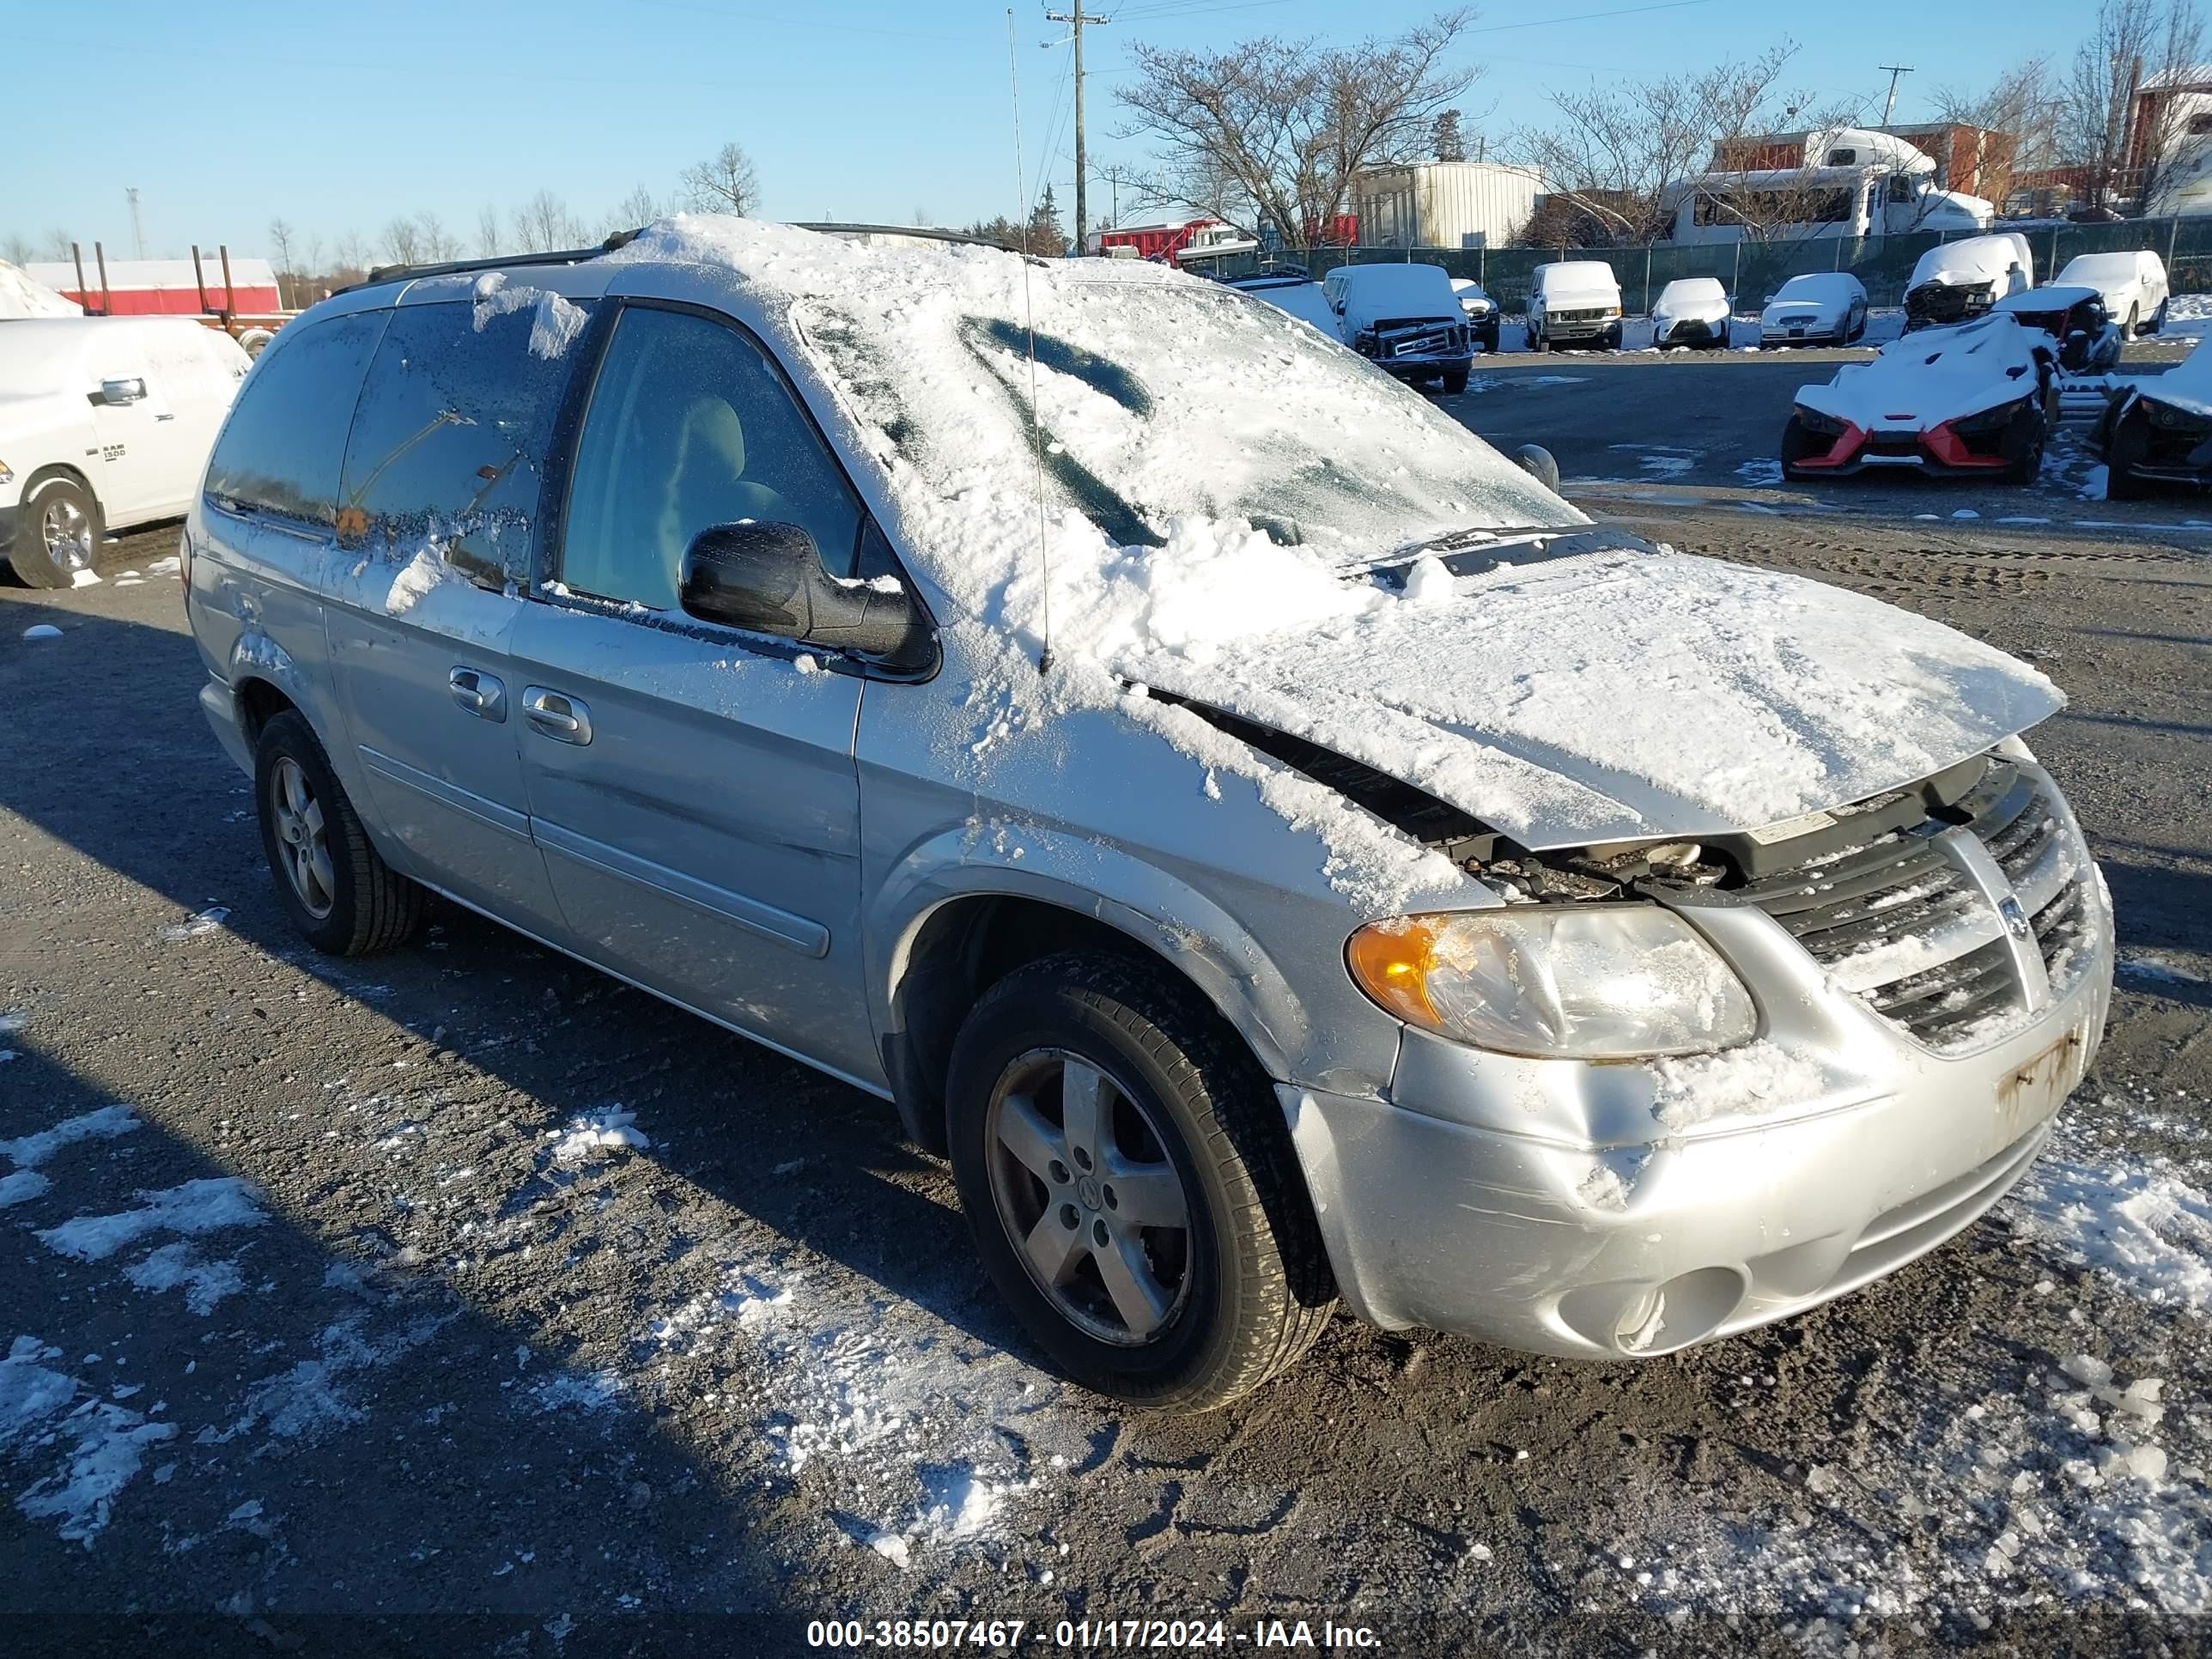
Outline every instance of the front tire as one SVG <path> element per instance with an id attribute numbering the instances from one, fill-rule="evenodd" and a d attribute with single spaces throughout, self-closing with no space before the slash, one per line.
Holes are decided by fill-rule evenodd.
<path id="1" fill-rule="evenodd" d="M 2133 469 L 2148 452 L 2148 422 L 2139 406 L 2130 410 L 2114 423 L 2104 447 L 2107 473 L 2106 500 L 2140 500 L 2150 493 L 2148 483 L 2134 473 Z"/>
<path id="2" fill-rule="evenodd" d="M 256 796 L 263 842 L 278 896 L 295 929 L 319 951 L 352 957 L 386 950 L 405 943 L 419 929 L 428 898 L 424 888 L 391 868 L 376 852 L 312 728 L 300 714 L 287 710 L 270 719 L 256 748 Z"/>
<path id="3" fill-rule="evenodd" d="M 1466 367 L 1445 371 L 1442 377 L 1442 387 L 1445 395 L 1457 395 L 1466 392 L 1471 373 Z"/>
<path id="4" fill-rule="evenodd" d="M 9 561 L 18 578 L 31 588 L 58 589 L 71 587 L 79 572 L 92 570 L 104 537 L 104 523 L 98 501 L 88 487 L 65 475 L 55 474 L 34 482 L 24 495 Z"/>
<path id="5" fill-rule="evenodd" d="M 1785 425 L 1779 447 L 1779 457 L 1784 477 L 1794 480 L 1802 477 L 1797 464 L 1808 457 L 1825 453 L 1833 446 L 1823 442 L 1821 437 L 1809 429 L 1794 413 Z"/>
<path id="6" fill-rule="evenodd" d="M 2008 428 L 2002 443 L 2002 452 L 2008 461 L 2001 477 L 2008 484 L 2022 485 L 2032 483 L 2039 473 L 2045 451 L 2046 425 L 2044 403 L 2039 398 L 2027 404 Z"/>
<path id="7" fill-rule="evenodd" d="M 1541 354 L 1549 350 L 1548 343 L 1535 325 L 1530 324 L 1526 331 L 1526 349 L 1531 353 Z"/>
<path id="8" fill-rule="evenodd" d="M 956 1041 L 948 1080 L 948 1126 L 952 1169 L 986 1269 L 1023 1324 L 1060 1368 L 1084 1387 L 1130 1406 L 1197 1413 L 1226 1405 L 1294 1364 L 1320 1335 L 1334 1308 L 1334 1291 L 1283 1117 L 1267 1082 L 1233 1032 L 1161 967 L 1103 953 L 1076 951 L 1032 963 L 992 986 L 969 1016 Z"/>

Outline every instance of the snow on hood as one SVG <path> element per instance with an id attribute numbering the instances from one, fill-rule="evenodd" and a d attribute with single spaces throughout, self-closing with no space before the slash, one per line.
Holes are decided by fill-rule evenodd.
<path id="1" fill-rule="evenodd" d="M 1336 613 L 1194 652 L 1167 639 L 1125 638 L 1109 654 L 1134 678 L 1358 758 L 1465 810 L 1532 848 L 1744 830 L 1846 804 L 1924 777 L 2045 719 L 2064 699 L 2041 673 L 1953 629 L 1815 580 L 1673 553 L 1623 547 L 1438 581 L 1418 573 L 1402 594 L 1340 584 Z"/>
<path id="2" fill-rule="evenodd" d="M 1617 303 L 1620 291 L 1613 266 L 1605 261 L 1576 261 L 1553 262 L 1534 268 L 1533 281 L 1549 305 L 1565 306 L 1586 300 Z"/>
<path id="3" fill-rule="evenodd" d="M 1823 317 L 1832 313 L 1839 319 L 1852 300 L 1864 293 L 1856 276 L 1840 274 L 1813 273 L 1790 277 L 1770 300 L 1762 314 L 1767 317 L 1784 317 L 1802 313 Z"/>
<path id="4" fill-rule="evenodd" d="M 1427 790 L 1534 847 L 1745 827 L 1843 804 L 1935 771 L 2043 718 L 2061 699 L 2035 672 L 1947 629 L 1823 584 L 1644 550 L 1577 553 L 1455 577 L 1419 544 L 1510 526 L 1582 532 L 1589 522 L 1426 401 L 1271 306 L 1206 281 L 1138 261 L 1027 261 L 987 249 L 860 244 L 778 226 L 681 216 L 608 257 L 717 267 L 835 398 L 848 452 L 879 469 L 884 506 L 949 642 L 974 671 L 969 701 L 1000 704 L 988 726 L 1018 733 L 1069 707 L 1117 708 L 1208 766 L 1250 778 L 1284 817 L 1323 839 L 1328 879 L 1371 915 L 1464 883 L 1450 863 L 1140 687 L 1150 685 L 1310 739 Z M 1030 426 L 1025 318 L 1034 307 L 1040 433 Z M 1365 573 L 1382 559 L 1418 561 L 1402 591 Z M 1048 599 L 1054 668 L 1036 672 Z M 961 752 L 979 771 L 994 763 L 988 742 Z"/>
<path id="5" fill-rule="evenodd" d="M 82 308 L 58 292 L 40 283 L 15 265 L 0 260 L 0 319 L 81 316 Z"/>
<path id="6" fill-rule="evenodd" d="M 1673 281 L 1667 285 L 1651 307 L 1650 315 L 1655 322 L 1681 320 L 1714 321 L 1729 315 L 1729 299 L 1721 283 L 1716 278 L 1689 278 Z"/>
<path id="7" fill-rule="evenodd" d="M 1382 320 L 1397 319 L 1459 319 L 1462 313 L 1458 296 L 1442 267 L 1417 264 L 1363 265 L 1343 284 L 1344 323 L 1347 331 L 1370 326 Z"/>
<path id="8" fill-rule="evenodd" d="M 1863 430 L 1922 430 L 2037 392 L 2038 346 L 2047 353 L 2052 343 L 2047 332 L 2023 326 L 2011 313 L 1992 311 L 1969 323 L 1917 331 L 1884 346 L 1869 363 L 1844 365 L 1827 386 L 1804 386 L 1796 396 L 1798 404 L 1850 422 Z"/>
<path id="9" fill-rule="evenodd" d="M 1915 265 L 1907 291 L 1930 283 L 1954 286 L 1991 283 L 2002 291 L 2011 267 L 2018 264 L 2023 286 L 2033 285 L 2033 257 L 2025 237 L 2018 233 L 1999 233 L 1940 244 L 1923 253 Z"/>
<path id="10" fill-rule="evenodd" d="M 2204 351 L 2200 342 L 2180 362 L 2160 374 L 2144 377 L 2136 382 L 2137 390 L 2150 399 L 2200 416 L 2212 417 L 2212 354 Z"/>

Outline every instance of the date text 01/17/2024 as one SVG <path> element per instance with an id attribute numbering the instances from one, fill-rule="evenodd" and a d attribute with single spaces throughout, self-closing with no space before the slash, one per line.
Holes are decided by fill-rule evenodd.
<path id="1" fill-rule="evenodd" d="M 1241 1631 L 1221 1620 L 1062 1620 L 1031 1627 L 1028 1620 L 814 1620 L 807 1626 L 807 1644 L 814 1648 L 946 1650 L 971 1647 L 985 1651 L 1016 1651 L 1025 1641 L 1062 1650 L 1127 1650 L 1172 1651 L 1243 1646 L 1264 1650 L 1376 1650 L 1382 1641 L 1370 1627 L 1302 1620 L 1261 1620 Z"/>

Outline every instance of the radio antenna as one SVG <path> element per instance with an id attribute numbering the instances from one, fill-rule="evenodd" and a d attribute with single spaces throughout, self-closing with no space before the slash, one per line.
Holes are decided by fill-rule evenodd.
<path id="1" fill-rule="evenodd" d="M 1048 673 L 1052 662 L 1048 536 L 1044 474 L 1044 442 L 1038 391 L 1034 313 L 1029 253 L 1025 243 L 1018 252 L 1022 274 L 1039 533 L 1039 560 L 1042 582 L 1040 653 L 1037 669 L 1041 675 Z M 1015 222 L 1017 236 L 1025 237 L 1029 215 L 1018 110 L 1018 77 L 1014 13 L 1007 8 L 1010 83 L 1013 122 L 1018 212 Z"/>

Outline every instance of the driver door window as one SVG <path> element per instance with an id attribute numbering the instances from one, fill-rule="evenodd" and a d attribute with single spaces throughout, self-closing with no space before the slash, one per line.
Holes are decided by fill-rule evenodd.
<path id="1" fill-rule="evenodd" d="M 621 314 L 594 386 L 576 457 L 563 537 L 561 579 L 572 590 L 603 599 L 677 612 L 681 559 L 694 535 L 714 525 L 746 520 L 795 524 L 810 533 L 828 571 L 843 578 L 854 574 L 865 514 L 830 452 L 774 365 L 753 343 L 730 327 L 689 313 L 632 305 Z"/>

